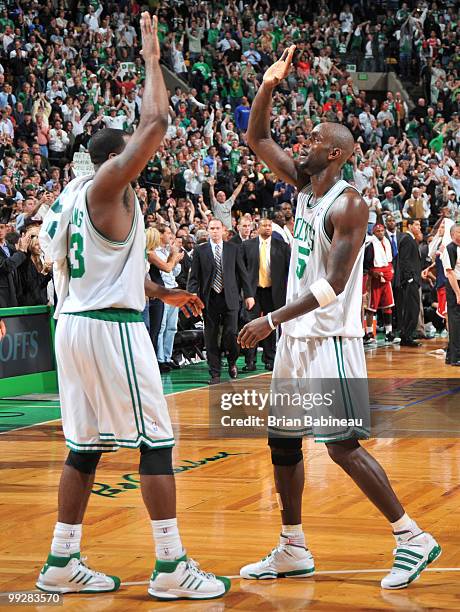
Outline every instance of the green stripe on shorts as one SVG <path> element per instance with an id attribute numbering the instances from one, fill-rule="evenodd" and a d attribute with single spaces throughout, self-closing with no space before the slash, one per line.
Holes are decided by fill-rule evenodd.
<path id="1" fill-rule="evenodd" d="M 129 329 L 126 323 L 124 325 L 127 338 L 129 355 L 130 359 L 136 393 L 138 404 L 138 408 L 142 425 L 142 433 L 146 436 L 145 424 L 143 416 L 142 406 L 140 394 L 138 385 L 134 360 L 131 344 Z"/>
<path id="2" fill-rule="evenodd" d="M 343 369 L 343 365 L 340 358 L 338 345 L 337 338 L 333 337 L 335 352 L 336 356 L 337 366 L 339 376 L 342 395 L 343 402 L 347 420 L 350 416 L 348 409 L 348 404 L 345 387 L 344 379 L 345 377 Z"/>
<path id="3" fill-rule="evenodd" d="M 343 354 L 343 350 L 342 337 L 339 337 L 339 346 L 341 358 L 343 375 L 344 375 L 344 381 L 346 389 L 346 391 L 349 401 L 349 407 L 351 411 L 352 417 L 353 418 L 355 418 L 355 415 L 353 407 L 353 402 L 351 396 L 345 371 L 344 359 Z"/>
<path id="4" fill-rule="evenodd" d="M 131 398 L 133 412 L 135 417 L 136 427 L 138 434 L 141 434 L 139 424 L 135 401 L 133 388 L 132 386 L 130 374 L 128 366 L 127 353 L 125 346 L 125 342 L 123 334 L 123 327 L 121 323 L 118 323 L 124 361 L 126 374 Z"/>

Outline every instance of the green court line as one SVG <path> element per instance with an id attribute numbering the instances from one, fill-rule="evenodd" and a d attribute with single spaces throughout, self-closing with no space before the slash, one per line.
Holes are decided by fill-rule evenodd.
<path id="1" fill-rule="evenodd" d="M 40 400 L 34 401 L 29 398 L 25 401 L 18 398 L 0 399 L 0 433 L 35 425 L 60 418 L 60 405 L 58 400 Z M 202 388 L 207 388 L 209 376 L 207 362 L 203 361 L 198 364 L 189 365 L 162 375 L 163 388 L 166 395 Z M 264 368 L 263 364 L 258 364 L 257 372 L 244 373 L 240 371 L 244 365 L 244 358 L 240 358 L 238 362 L 239 374 L 238 379 L 256 375 L 269 373 Z M 226 365 L 222 369 L 222 382 L 227 382 L 229 378 Z"/>
<path id="2" fill-rule="evenodd" d="M 29 399 L 27 402 L 0 400 L 0 432 L 5 432 L 25 427 L 60 418 L 60 407 L 54 402 L 48 403 L 41 401 L 34 405 Z"/>

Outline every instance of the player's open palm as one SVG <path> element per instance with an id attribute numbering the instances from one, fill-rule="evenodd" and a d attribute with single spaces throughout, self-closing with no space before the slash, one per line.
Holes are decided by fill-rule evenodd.
<path id="1" fill-rule="evenodd" d="M 263 82 L 270 86 L 276 86 L 288 75 L 296 47 L 295 45 L 292 45 L 284 51 L 280 59 L 276 62 L 264 73 Z"/>
<path id="2" fill-rule="evenodd" d="M 157 16 L 150 17 L 149 13 L 146 11 L 142 13 L 140 22 L 142 43 L 142 48 L 141 53 L 145 61 L 153 59 L 160 60 L 160 46 L 158 38 L 158 21 Z"/>

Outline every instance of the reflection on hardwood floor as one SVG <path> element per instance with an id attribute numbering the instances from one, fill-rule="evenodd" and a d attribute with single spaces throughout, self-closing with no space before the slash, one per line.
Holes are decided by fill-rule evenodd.
<path id="1" fill-rule="evenodd" d="M 328 457 L 323 445 L 305 441 L 306 480 L 303 521 L 309 545 L 314 555 L 318 574 L 310 579 L 253 582 L 233 579 L 232 590 L 225 599 L 207 602 L 158 603 L 148 598 L 145 584 L 125 585 L 117 594 L 65 596 L 64 609 L 76 611 L 176 610 L 187 609 L 208 612 L 228 610 L 254 611 L 341 610 L 456 610 L 460 608 L 460 573 L 436 568 L 460 568 L 460 536 L 458 512 L 460 504 L 460 438 L 410 438 L 400 439 L 374 439 L 364 443 L 386 469 L 407 511 L 426 529 L 431 531 L 443 545 L 443 557 L 421 579 L 403 591 L 383 592 L 378 585 L 384 570 L 391 565 L 393 541 L 387 522 Z M 186 548 L 208 571 L 235 576 L 241 565 L 261 558 L 277 543 L 280 526 L 268 450 L 264 439 L 208 439 L 207 389 L 169 396 L 168 401 L 176 434 L 175 465 L 183 468 L 177 475 L 179 525 Z M 0 436 L 0 517 L 3 535 L 0 541 L 0 590 L 31 590 L 48 550 L 56 513 L 56 496 L 59 473 L 66 453 L 59 422 L 46 424 Z M 125 583 L 147 582 L 154 560 L 150 527 L 137 484 L 137 451 L 123 450 L 102 459 L 84 526 L 83 549 L 92 568 L 119 575 Z M 442 344 L 433 340 L 420 349 L 388 348 L 369 352 L 366 356 L 371 378 L 458 378 L 459 370 L 444 365 L 443 359 L 426 353 Z M 429 401 L 418 405 L 416 416 L 423 427 L 423 414 L 433 409 Z M 396 413 L 395 418 L 406 422 L 409 408 Z"/>

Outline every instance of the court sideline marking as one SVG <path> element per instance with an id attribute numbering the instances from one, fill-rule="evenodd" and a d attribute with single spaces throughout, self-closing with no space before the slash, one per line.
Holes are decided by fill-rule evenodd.
<path id="1" fill-rule="evenodd" d="M 311 577 L 314 579 L 314 576 L 319 575 L 351 574 L 380 573 L 388 573 L 392 568 L 386 568 L 384 569 L 367 569 L 345 570 L 323 570 L 315 571 Z M 460 567 L 458 568 L 428 568 L 423 571 L 425 572 L 455 572 L 460 571 Z M 122 582 L 120 586 L 139 586 L 148 585 L 150 581 L 141 581 L 131 582 Z M 232 579 L 236 579 L 240 578 L 245 581 L 240 575 L 229 575 L 225 578 Z M 254 582 L 265 582 L 262 580 L 257 581 L 251 581 Z M 296 580 L 300 582 L 300 578 Z"/>
<path id="2" fill-rule="evenodd" d="M 328 575 L 351 574 L 385 573 L 389 572 L 391 568 L 387 568 L 385 569 L 366 569 L 344 570 L 324 570 L 316 571 L 311 577 L 313 580 L 315 575 Z M 120 586 L 122 587 L 141 586 L 147 586 L 151 581 L 147 580 L 145 581 L 132 581 L 122 582 Z M 426 572 L 459 572 L 460 568 L 428 568 L 423 571 Z M 237 575 L 230 575 L 225 577 L 232 580 L 237 579 L 246 580 Z M 28 592 L 38 593 L 43 592 L 37 589 Z M 5 595 L 12 592 L 10 591 L 7 593 L 0 592 L 0 595 Z M 260 582 L 267 582 L 265 581 L 251 581 L 255 583 Z M 297 579 L 298 582 L 303 582 L 303 580 Z M 79 593 L 73 593 L 73 595 L 77 595 Z M 295 578 L 290 580 L 295 581 Z"/>

